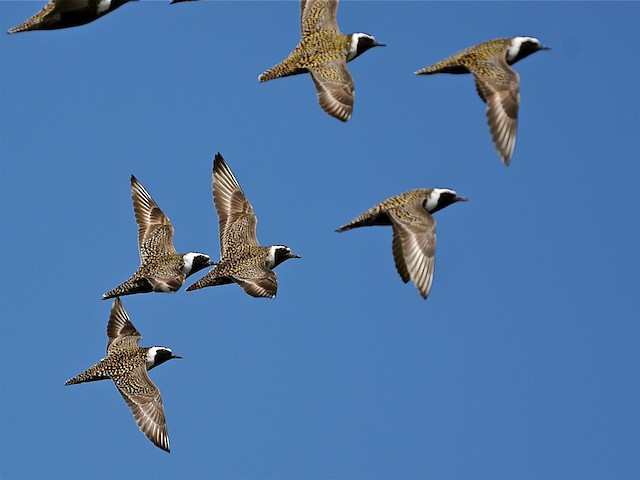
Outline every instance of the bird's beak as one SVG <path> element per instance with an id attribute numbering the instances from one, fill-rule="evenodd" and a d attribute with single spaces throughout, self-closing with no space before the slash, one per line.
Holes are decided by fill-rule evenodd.
<path id="1" fill-rule="evenodd" d="M 543 45 L 539 46 L 538 50 L 551 50 L 551 47 L 545 46 L 541 46 Z"/>
<path id="2" fill-rule="evenodd" d="M 378 43 L 380 42 L 374 42 L 373 46 L 375 47 L 380 46 L 386 46 L 386 44 Z"/>
<path id="3" fill-rule="evenodd" d="M 289 254 L 289 257 L 292 258 L 300 258 L 302 257 L 298 255 L 292 252 L 292 253 Z"/>
<path id="4" fill-rule="evenodd" d="M 213 266 L 217 265 L 217 263 L 211 260 L 209 260 L 208 265 L 209 266 Z"/>
<path id="5" fill-rule="evenodd" d="M 456 201 L 468 201 L 468 198 L 467 197 L 457 196 L 456 197 Z"/>
<path id="6" fill-rule="evenodd" d="M 183 359 L 183 357 L 181 356 L 176 355 L 172 355 L 172 357 L 170 358 L 175 359 Z"/>

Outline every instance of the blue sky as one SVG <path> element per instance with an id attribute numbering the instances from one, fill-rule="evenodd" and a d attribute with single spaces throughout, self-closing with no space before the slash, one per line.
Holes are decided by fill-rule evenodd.
<path id="1" fill-rule="evenodd" d="M 639 157 L 640 108 L 637 22 L 640 4 L 631 2 L 341 2 L 338 21 L 343 32 L 365 31 L 389 46 L 371 50 L 348 65 L 357 85 L 354 116 L 346 125 L 321 112 L 310 77 L 300 76 L 259 84 L 256 76 L 284 58 L 299 40 L 298 2 L 203 1 L 183 4 L 146 0 L 131 3 L 93 23 L 73 29 L 0 36 L 0 167 L 2 278 L 0 338 L 0 477 L 10 479 L 54 478 L 369 479 L 480 479 L 640 479 L 640 453 Z M 276 300 L 252 299 L 235 284 L 187 293 L 134 295 L 122 299 L 146 346 L 167 345 L 184 358 L 155 368 L 150 375 L 163 394 L 172 449 L 169 455 L 152 445 L 139 431 L 111 381 L 64 387 L 63 382 L 103 357 L 110 304 L 99 296 L 127 278 L 138 267 L 137 234 L 130 198 L 129 176 L 134 173 L 173 222 L 178 251 L 203 251 L 218 259 L 218 227 L 210 190 L 212 158 L 219 150 L 225 157 L 258 214 L 258 239 L 264 244 L 285 243 L 304 258 L 278 266 L 279 291 Z M 482 103 L 469 76 L 415 77 L 414 71 L 483 40 L 529 34 L 552 48 L 519 62 L 522 101 L 516 150 L 510 168 L 503 167 L 491 143 Z M 390 228 L 368 228 L 337 234 L 333 230 L 388 196 L 416 187 L 450 187 L 470 200 L 437 212 L 438 244 L 434 286 L 427 302 L 394 271 Z M 45 2 L 1 1 L 0 18 L 5 31 L 35 13 Z"/>

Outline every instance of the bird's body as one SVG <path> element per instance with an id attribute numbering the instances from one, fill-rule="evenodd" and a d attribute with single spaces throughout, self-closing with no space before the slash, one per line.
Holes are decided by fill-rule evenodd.
<path id="1" fill-rule="evenodd" d="M 162 292 L 169 293 L 177 291 L 183 284 L 185 279 L 192 274 L 212 264 L 207 255 L 195 252 L 184 254 L 177 253 L 173 244 L 174 229 L 169 219 L 162 211 L 136 178 L 132 175 L 131 180 L 132 198 L 135 217 L 139 227 L 139 234 L 138 241 L 141 263 L 132 277 L 117 287 L 104 294 L 103 299 L 139 293 L 156 292 Z"/>
<path id="2" fill-rule="evenodd" d="M 275 297 L 277 289 L 277 278 L 272 269 L 289 258 L 301 258 L 284 245 L 260 246 L 256 234 L 257 218 L 250 203 L 244 194 L 235 177 L 219 152 L 215 155 L 212 179 L 212 190 L 216 209 L 219 219 L 221 261 L 201 279 L 186 289 L 190 291 L 210 286 L 237 283 L 250 295 L 256 297 Z"/>
<path id="3" fill-rule="evenodd" d="M 320 106 L 329 114 L 343 121 L 349 120 L 352 114 L 355 91 L 353 80 L 345 64 L 371 48 L 382 45 L 371 36 L 363 33 L 344 34 L 339 31 L 336 18 L 338 5 L 338 0 L 301 0 L 301 25 L 302 35 L 299 43 L 287 58 L 259 76 L 259 81 L 264 82 L 277 78 L 306 73 L 310 73 L 316 87 Z"/>
<path id="4" fill-rule="evenodd" d="M 89 23 L 118 8 L 131 0 L 50 0 L 40 11 L 19 25 L 10 29 L 7 33 L 14 33 L 35 30 L 49 30 L 65 28 L 77 26 Z"/>
<path id="5" fill-rule="evenodd" d="M 70 385 L 107 379 L 111 379 L 129 407 L 140 430 L 156 445 L 166 451 L 170 450 L 169 439 L 166 425 L 165 414 L 160 392 L 147 375 L 147 371 L 173 358 L 182 358 L 173 354 L 171 350 L 165 347 L 140 347 L 139 343 L 141 336 L 130 320 L 119 298 L 115 298 L 107 328 L 107 353 L 104 358 L 80 374 L 68 380 L 65 385 Z"/>
<path id="6" fill-rule="evenodd" d="M 416 75 L 427 75 L 439 73 L 450 73 L 455 74 L 472 73 L 478 94 L 487 105 L 487 119 L 495 146 L 504 164 L 508 165 L 512 158 L 515 146 L 518 114 L 520 99 L 519 88 L 520 82 L 519 75 L 509 66 L 536 51 L 549 49 L 539 44 L 538 40 L 532 37 L 496 38 L 461 51 L 433 65 L 417 71 Z"/>
<path id="7" fill-rule="evenodd" d="M 393 242 L 392 247 L 396 269 L 405 283 L 412 279 L 423 298 L 427 298 L 432 285 L 435 259 L 436 237 L 436 223 L 431 214 L 455 202 L 467 199 L 459 196 L 452 189 L 414 189 L 389 198 L 371 208 L 336 231 L 340 232 L 363 226 L 386 226 L 391 225 L 393 229 Z"/>

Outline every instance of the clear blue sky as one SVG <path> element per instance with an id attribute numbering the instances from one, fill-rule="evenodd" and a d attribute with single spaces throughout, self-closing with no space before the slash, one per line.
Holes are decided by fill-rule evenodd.
<path id="1" fill-rule="evenodd" d="M 259 84 L 256 76 L 284 58 L 300 39 L 298 2 L 204 1 L 180 4 L 146 0 L 130 3 L 94 23 L 73 29 L 0 36 L 1 229 L 2 275 L 0 339 L 0 476 L 4 479 L 64 478 L 337 479 L 640 479 L 640 214 L 640 124 L 638 2 L 341 2 L 337 21 L 344 32 L 365 31 L 389 46 L 372 50 L 348 65 L 357 85 L 354 117 L 346 125 L 321 112 L 310 77 L 300 76 Z M 65 388 L 62 383 L 103 357 L 110 304 L 99 296 L 127 278 L 138 266 L 137 231 L 131 207 L 129 177 L 134 173 L 174 223 L 178 251 L 203 251 L 218 259 L 218 227 L 210 190 L 212 159 L 217 150 L 224 155 L 258 214 L 258 239 L 264 244 L 285 243 L 304 258 L 278 266 L 279 290 L 276 300 L 251 299 L 235 284 L 197 291 L 129 296 L 122 299 L 146 346 L 166 345 L 185 358 L 157 367 L 150 375 L 164 396 L 172 454 L 157 449 L 139 432 L 126 405 L 109 380 Z M 528 34 L 553 48 L 518 62 L 522 100 L 517 144 L 511 167 L 503 167 L 490 141 L 483 105 L 469 76 L 415 77 L 412 72 L 482 40 Z M 437 213 L 438 245 L 434 287 L 425 302 L 412 284 L 402 284 L 392 261 L 390 228 L 368 228 L 337 234 L 333 230 L 387 197 L 415 187 L 449 187 L 470 199 Z M 35 13 L 45 2 L 1 1 L 1 26 L 4 31 Z"/>

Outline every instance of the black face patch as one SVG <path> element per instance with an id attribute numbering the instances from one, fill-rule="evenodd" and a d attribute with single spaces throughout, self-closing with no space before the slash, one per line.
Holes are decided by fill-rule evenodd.
<path id="1" fill-rule="evenodd" d="M 173 356 L 172 352 L 166 349 L 159 349 L 156 353 L 154 360 L 154 366 L 160 365 L 161 364 L 173 358 Z"/>
<path id="2" fill-rule="evenodd" d="M 518 52 L 514 59 L 510 63 L 514 63 L 534 53 L 542 48 L 539 43 L 527 40 L 522 43 Z"/>
<path id="3" fill-rule="evenodd" d="M 278 265 L 287 259 L 290 258 L 290 254 L 291 252 L 289 248 L 286 248 L 280 247 L 275 249 L 274 256 L 274 261 L 275 265 Z"/>
<path id="4" fill-rule="evenodd" d="M 211 263 L 209 257 L 203 255 L 199 255 L 193 258 L 192 270 L 191 273 L 194 273 L 206 267 L 211 265 Z"/>
<path id="5" fill-rule="evenodd" d="M 377 46 L 377 42 L 372 38 L 368 37 L 360 37 L 358 41 L 357 48 L 357 55 L 361 55 L 360 54 L 375 46 Z"/>
<path id="6" fill-rule="evenodd" d="M 441 192 L 435 209 L 430 212 L 434 213 L 462 199 L 455 194 L 455 193 L 447 191 L 443 191 L 445 192 Z M 426 207 L 426 201 L 425 203 L 425 209 Z"/>

